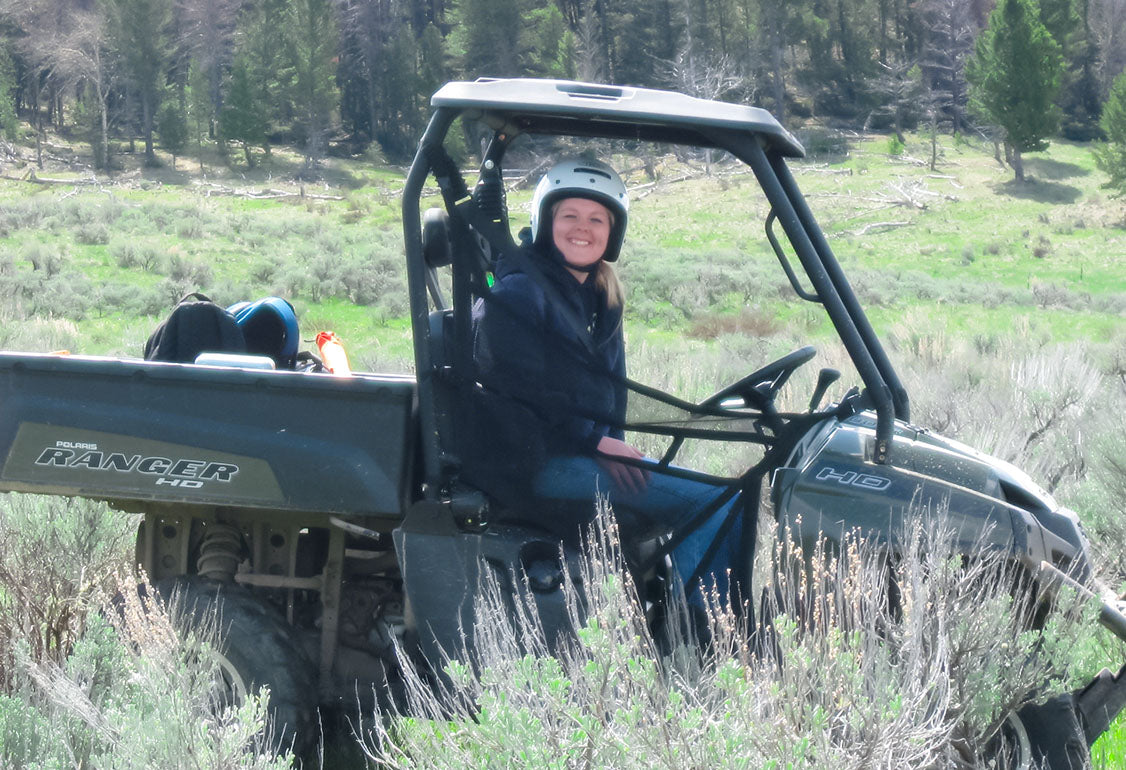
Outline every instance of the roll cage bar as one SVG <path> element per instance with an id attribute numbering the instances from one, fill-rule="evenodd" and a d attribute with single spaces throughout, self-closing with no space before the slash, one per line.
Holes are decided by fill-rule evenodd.
<path id="1" fill-rule="evenodd" d="M 887 463 L 896 419 L 909 420 L 909 398 L 786 164 L 786 158 L 803 158 L 805 149 L 766 111 L 752 107 L 697 99 L 673 92 L 563 81 L 530 79 L 484 80 L 446 83 L 432 98 L 433 113 L 410 168 L 404 188 L 402 210 L 420 417 L 425 495 L 429 500 L 441 497 L 451 474 L 443 455 L 435 396 L 436 381 L 443 373 L 434 361 L 430 307 L 449 312 L 423 247 L 421 201 L 424 184 L 433 173 L 450 215 L 451 240 L 476 244 L 478 265 L 466 264 L 465 258 L 452 260 L 453 367 L 469 372 L 472 353 L 468 342 L 475 275 L 486 272 L 492 256 L 513 245 L 501 180 L 501 161 L 509 143 L 522 133 L 647 141 L 725 150 L 750 166 L 771 207 L 765 224 L 767 237 L 798 297 L 823 305 L 864 384 L 864 402 L 877 412 L 876 438 L 872 461 Z M 494 131 L 493 138 L 485 152 L 476 187 L 472 195 L 442 145 L 452 125 L 457 118 L 482 122 Z M 773 229 L 780 223 L 814 291 L 804 290 Z"/>

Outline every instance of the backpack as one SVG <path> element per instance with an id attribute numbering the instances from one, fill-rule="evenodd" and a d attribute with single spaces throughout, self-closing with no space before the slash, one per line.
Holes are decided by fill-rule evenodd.
<path id="1" fill-rule="evenodd" d="M 201 352 L 247 353 L 247 347 L 243 332 L 233 314 L 213 302 L 203 294 L 193 292 L 182 298 L 167 318 L 154 331 L 144 345 L 144 356 L 145 360 L 185 363 L 193 363 Z"/>

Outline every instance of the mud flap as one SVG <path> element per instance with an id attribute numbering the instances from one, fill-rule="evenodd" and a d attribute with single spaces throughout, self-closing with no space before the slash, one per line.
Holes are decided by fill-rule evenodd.
<path id="1" fill-rule="evenodd" d="M 1083 726 L 1081 725 L 1077 698 L 1070 693 L 1056 696 L 1041 704 L 1029 704 L 1018 710 L 1017 715 L 1027 733 L 1034 765 L 1045 770 L 1083 770 L 1089 766 L 1089 753 Z"/>
<path id="2" fill-rule="evenodd" d="M 1084 688 L 1075 695 L 1075 706 L 1081 717 L 1084 734 L 1089 747 L 1103 734 L 1126 705 L 1126 664 L 1116 674 L 1112 674 L 1108 669 L 1104 669 Z"/>

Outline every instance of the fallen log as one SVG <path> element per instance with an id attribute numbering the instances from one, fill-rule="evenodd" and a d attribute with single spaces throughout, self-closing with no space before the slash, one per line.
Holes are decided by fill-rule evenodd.
<path id="1" fill-rule="evenodd" d="M 860 228 L 858 230 L 848 231 L 850 235 L 861 236 L 869 234 L 878 229 L 881 231 L 894 229 L 912 224 L 910 221 L 890 221 L 886 222 L 881 222 L 871 223 Z"/>

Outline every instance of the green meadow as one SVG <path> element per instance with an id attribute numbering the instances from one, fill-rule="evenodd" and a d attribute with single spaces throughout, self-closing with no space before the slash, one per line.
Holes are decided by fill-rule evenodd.
<path id="1" fill-rule="evenodd" d="M 1018 186 L 987 144 L 940 136 L 932 169 L 930 137 L 918 135 L 901 148 L 878 136 L 852 137 L 792 164 L 793 173 L 909 390 L 915 420 L 1023 467 L 1083 518 L 1102 580 L 1116 590 L 1126 585 L 1126 442 L 1121 432 L 1126 394 L 1126 204 L 1107 191 L 1087 146 L 1061 142 L 1025 160 L 1030 181 Z M 296 160 L 280 151 L 254 170 L 179 162 L 177 169 L 129 169 L 109 178 L 61 168 L 30 173 L 30 165 L 0 167 L 0 349 L 140 357 L 144 341 L 180 297 L 199 290 L 222 304 L 272 295 L 288 298 L 297 310 L 306 350 L 319 330 L 333 330 L 343 339 L 355 369 L 404 373 L 413 369 L 399 210 L 405 170 L 332 157 L 319 183 L 292 182 Z M 789 407 L 804 408 L 819 364 L 846 370 L 832 397 L 858 381 L 822 309 L 796 298 L 763 233 L 768 207 L 751 173 L 738 164 L 670 154 L 652 159 L 653 176 L 621 146 L 608 152 L 632 189 L 629 236 L 618 267 L 627 291 L 627 337 L 632 377 L 695 399 L 802 344 L 815 344 L 820 357 L 796 375 L 784 396 Z M 59 607 L 56 583 L 74 611 L 58 638 L 71 645 L 84 623 L 72 619 L 98 603 L 88 588 L 127 563 L 129 533 L 84 504 L 76 508 L 116 545 L 97 549 L 72 526 L 58 542 L 98 555 L 92 579 L 82 564 L 44 565 L 39 580 L 44 606 Z M 22 503 L 0 519 L 9 540 L 0 550 L 0 622 L 15 591 L 3 583 L 6 567 L 43 548 L 17 534 L 59 519 L 59 504 Z M 1070 650 L 1075 664 L 1052 675 L 1071 685 L 1126 660 L 1126 648 L 1086 630 Z M 745 453 L 687 452 L 685 462 L 719 472 L 746 467 Z M 1124 728 L 1096 744 L 1095 767 L 1124 767 Z M 531 189 L 514 183 L 508 198 L 514 229 L 526 221 Z M 44 705 L 16 732 L 39 740 L 51 730 Z M 0 634 L 0 663 L 14 658 L 17 641 Z M 0 738 L 17 719 L 0 698 Z"/>

